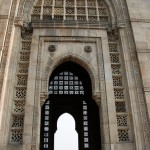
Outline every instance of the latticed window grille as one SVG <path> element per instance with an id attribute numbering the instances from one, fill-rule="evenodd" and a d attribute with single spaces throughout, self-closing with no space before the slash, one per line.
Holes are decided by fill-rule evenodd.
<path id="1" fill-rule="evenodd" d="M 22 40 L 22 47 L 21 49 L 18 58 L 19 56 L 18 62 L 16 80 L 16 85 L 14 93 L 12 115 L 11 121 L 12 119 L 11 127 L 11 131 L 10 142 L 13 143 L 22 143 L 23 137 L 23 130 L 24 116 L 25 102 L 26 98 L 26 94 L 28 75 L 28 71 L 30 55 L 31 41 L 32 33 L 29 33 L 25 35 Z M 40 14 L 41 10 L 41 7 L 35 7 L 33 11 L 36 14 Z M 41 5 L 43 1 L 39 0 L 37 1 L 37 5 Z M 36 17 L 35 15 L 34 17 Z"/>
<path id="2" fill-rule="evenodd" d="M 27 84 L 27 75 L 22 76 L 24 75 L 18 75 L 17 78 L 17 85 L 24 86 L 28 85 Z"/>
<path id="3" fill-rule="evenodd" d="M 28 52 L 20 52 L 20 61 L 29 61 L 30 53 Z"/>
<path id="4" fill-rule="evenodd" d="M 84 8 L 77 8 L 77 14 L 82 14 L 80 15 L 85 14 L 86 14 L 86 9 Z"/>
<path id="5" fill-rule="evenodd" d="M 85 0 L 78 0 L 76 1 L 77 5 L 78 6 L 85 6 Z"/>
<path id="6" fill-rule="evenodd" d="M 52 7 L 43 7 L 43 14 L 46 15 L 53 13 L 52 12 Z"/>
<path id="7" fill-rule="evenodd" d="M 49 94 L 73 94 L 77 95 L 80 94 L 84 95 L 84 89 L 82 83 L 77 76 L 74 76 L 73 73 L 65 71 L 66 72 L 62 72 L 60 73 L 56 76 L 54 78 L 50 83 L 49 88 Z"/>
<path id="8" fill-rule="evenodd" d="M 117 54 L 110 54 L 110 57 L 111 63 L 119 63 L 120 62 L 119 59 L 119 55 Z"/>
<path id="9" fill-rule="evenodd" d="M 114 75 L 119 74 L 121 74 L 121 71 L 120 64 L 113 64 L 111 65 L 112 71 L 113 76 Z"/>
<path id="10" fill-rule="evenodd" d="M 123 82 L 123 78 L 121 68 L 121 62 L 119 50 L 117 41 L 115 42 L 114 43 L 112 36 L 111 38 L 111 34 L 108 33 L 108 37 L 109 47 L 110 57 L 112 73 L 112 78 L 114 90 L 114 98 L 116 110 L 116 114 L 118 129 L 118 138 L 120 142 L 129 141 L 129 134 L 128 117 L 128 111 L 126 107 L 127 107 L 126 98 L 125 88 Z M 99 10 L 99 13 L 104 15 L 106 14 L 105 9 L 101 10 Z M 99 6 L 101 6 L 103 5 L 100 1 L 99 4 Z"/>
<path id="11" fill-rule="evenodd" d="M 117 125 L 122 127 L 126 127 L 127 125 L 127 115 L 117 115 Z"/>
<path id="12" fill-rule="evenodd" d="M 128 130 L 118 130 L 119 141 L 129 141 L 129 135 Z"/>
<path id="13" fill-rule="evenodd" d="M 40 148 L 49 149 L 50 128 L 51 112 L 51 108 L 53 107 L 51 103 L 51 96 L 66 95 L 79 95 L 83 96 L 85 94 L 84 91 L 84 87 L 82 81 L 80 81 L 79 77 L 75 75 L 71 72 L 67 71 L 63 71 L 56 74 L 52 79 L 49 84 L 49 90 L 48 88 L 50 98 L 47 100 L 43 106 L 44 111 L 43 112 L 44 118 L 42 124 L 42 134 L 41 132 L 42 140 L 42 147 Z M 90 147 L 89 142 L 89 131 L 88 112 L 88 107 L 87 102 L 83 100 L 82 103 L 82 119 L 83 125 L 82 123 L 83 129 L 83 145 L 85 149 Z"/>
<path id="14" fill-rule="evenodd" d="M 12 130 L 11 133 L 11 142 L 14 143 L 21 143 L 22 141 L 22 130 Z"/>
<path id="15" fill-rule="evenodd" d="M 23 127 L 23 122 L 24 116 L 22 115 L 16 115 L 18 116 L 13 116 L 12 123 L 12 127 Z"/>
<path id="16" fill-rule="evenodd" d="M 47 22 L 55 21 L 60 22 L 67 20 L 72 20 L 80 22 L 85 22 L 95 23 L 100 22 L 100 24 L 105 25 L 109 23 L 110 21 L 109 12 L 105 3 L 104 0 L 75 0 L 77 1 L 73 0 L 40 0 L 42 1 L 38 1 L 33 7 L 31 18 L 31 21 L 34 22 L 42 21 Z M 39 6 L 40 4 L 40 8 Z"/>
<path id="17" fill-rule="evenodd" d="M 123 85 L 122 82 L 122 77 L 120 76 L 113 76 L 113 86 L 122 86 Z"/>
<path id="18" fill-rule="evenodd" d="M 124 90 L 122 89 L 114 89 L 114 93 L 115 99 L 124 99 Z"/>
<path id="19" fill-rule="evenodd" d="M 37 5 L 41 5 L 42 4 L 42 0 L 38 0 L 36 4 Z M 48 1 L 50 0 L 46 0 Z"/>
<path id="20" fill-rule="evenodd" d="M 112 52 L 118 52 L 117 48 L 117 44 L 110 44 L 109 47 L 109 51 Z"/>
<path id="21" fill-rule="evenodd" d="M 83 125 L 84 139 L 84 148 L 89 148 L 89 136 L 88 132 L 89 128 L 88 130 L 89 127 L 88 126 L 88 107 L 86 102 L 84 100 L 83 102 Z"/>
<path id="22" fill-rule="evenodd" d="M 49 6 L 51 6 L 53 4 L 53 0 L 44 0 L 44 5 Z M 41 0 L 41 1 L 42 1 L 43 0 Z M 41 4 L 42 4 L 42 3 L 41 2 Z"/>
<path id="23" fill-rule="evenodd" d="M 116 105 L 116 112 L 119 112 L 117 113 L 122 112 L 126 112 L 126 109 L 125 102 L 117 102 L 115 103 Z"/>
<path id="24" fill-rule="evenodd" d="M 25 99 L 26 97 L 26 88 L 16 88 L 15 93 L 15 99 Z"/>
<path id="25" fill-rule="evenodd" d="M 14 105 L 13 112 L 16 113 L 24 113 L 24 111 L 25 101 L 14 101 Z"/>
<path id="26" fill-rule="evenodd" d="M 22 42 L 22 50 L 30 50 L 31 44 L 31 42 Z"/>
<path id="27" fill-rule="evenodd" d="M 24 73 L 22 74 L 26 73 L 24 74 L 28 73 L 28 69 L 29 65 L 28 63 L 19 63 L 18 66 L 18 73 Z"/>
<path id="28" fill-rule="evenodd" d="M 33 14 L 40 14 L 41 12 L 41 8 L 39 7 L 34 7 L 33 12 Z"/>

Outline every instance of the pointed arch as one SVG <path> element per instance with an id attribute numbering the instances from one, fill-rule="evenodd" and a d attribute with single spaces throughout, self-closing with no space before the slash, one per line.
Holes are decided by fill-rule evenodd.
<path id="1" fill-rule="evenodd" d="M 74 118 L 76 125 L 74 125 L 74 127 L 79 136 L 79 149 L 87 148 L 91 147 L 91 149 L 95 149 L 96 147 L 99 149 L 101 145 L 99 139 L 100 141 L 100 122 L 98 121 L 100 117 L 99 116 L 99 108 L 95 101 L 93 101 L 91 93 L 91 81 L 89 76 L 86 70 L 77 64 L 73 62 L 69 61 L 65 62 L 63 61 L 59 66 L 57 62 L 57 64 L 52 73 L 49 79 L 49 94 L 48 98 L 42 106 L 41 113 L 41 138 L 40 136 L 41 145 L 40 143 L 41 149 L 44 147 L 53 149 L 54 145 L 54 141 L 55 133 L 59 130 L 57 125 L 58 121 L 59 118 L 62 114 L 67 113 L 71 114 Z M 94 140 L 90 139 L 90 137 L 92 137 L 96 139 Z"/>
<path id="2" fill-rule="evenodd" d="M 62 147 L 65 149 L 71 150 L 69 149 L 78 150 L 78 135 L 75 129 L 75 123 L 76 125 L 75 119 L 72 115 L 68 113 L 65 113 L 60 116 L 59 117 L 57 121 L 57 129 L 54 136 L 54 150 L 62 149 Z M 64 139 L 63 141 L 62 143 L 62 139 Z"/>
<path id="3" fill-rule="evenodd" d="M 82 57 L 71 53 L 69 54 L 65 54 L 59 57 L 54 60 L 50 57 L 44 70 L 44 73 L 42 77 L 42 81 L 41 86 L 42 84 L 42 89 L 41 93 L 45 93 L 45 95 L 48 95 L 48 90 L 47 90 L 48 88 L 49 78 L 51 75 L 54 69 L 58 67 L 61 64 L 68 61 L 71 61 L 79 65 L 85 69 L 89 75 L 90 79 L 91 79 L 92 89 L 92 94 L 93 96 L 100 92 L 98 81 L 98 73 L 95 69 L 94 71 L 94 66 L 89 61 Z"/>
<path id="4" fill-rule="evenodd" d="M 61 128 L 61 119 L 63 119 L 67 116 L 72 123 L 74 130 L 76 126 L 75 118 L 70 114 L 68 113 L 64 113 L 62 114 L 58 117 L 57 124 L 57 129 L 58 129 L 60 125 Z"/>

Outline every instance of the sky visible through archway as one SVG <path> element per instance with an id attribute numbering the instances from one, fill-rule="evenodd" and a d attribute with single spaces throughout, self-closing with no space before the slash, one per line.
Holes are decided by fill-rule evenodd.
<path id="1" fill-rule="evenodd" d="M 74 119 L 70 114 L 66 113 L 62 115 L 61 115 L 58 120 L 57 123 L 57 131 L 55 132 L 54 139 L 54 150 L 78 150 L 78 135 L 75 129 L 75 121 Z"/>

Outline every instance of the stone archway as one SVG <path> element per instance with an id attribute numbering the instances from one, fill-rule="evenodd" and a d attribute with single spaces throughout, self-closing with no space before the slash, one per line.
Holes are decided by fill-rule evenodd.
<path id="1" fill-rule="evenodd" d="M 56 132 L 57 128 L 57 121 L 59 116 L 66 112 L 72 115 L 74 118 L 76 122 L 76 131 L 78 132 L 79 136 L 79 150 L 88 149 L 93 150 L 97 150 L 101 149 L 100 134 L 99 111 L 99 109 L 96 103 L 92 98 L 91 82 L 89 76 L 85 70 L 81 67 L 78 65 L 74 63 L 69 61 L 62 64 L 55 69 L 52 74 L 49 81 L 49 96 L 48 98 L 42 107 L 41 118 L 41 136 L 40 149 L 43 150 L 48 149 L 53 150 L 54 148 L 54 133 Z"/>

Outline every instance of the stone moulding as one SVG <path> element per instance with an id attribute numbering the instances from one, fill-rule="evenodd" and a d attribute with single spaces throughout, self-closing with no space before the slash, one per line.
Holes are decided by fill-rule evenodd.
<path id="1" fill-rule="evenodd" d="M 134 77 L 134 78 L 136 86 L 136 91 L 138 98 L 138 103 L 140 111 L 141 116 L 140 116 L 142 120 L 142 126 L 144 135 L 145 149 L 148 150 L 150 149 L 150 127 L 149 122 L 147 109 L 146 105 L 143 91 L 142 86 L 143 88 L 142 84 L 140 70 L 138 60 L 136 53 L 136 49 L 133 34 L 132 29 L 131 27 L 129 14 L 127 6 L 126 0 L 121 0 L 122 7 L 123 11 L 123 14 L 125 22 L 127 38 L 129 45 L 130 57 L 132 64 L 130 64 L 133 69 L 134 67 L 134 73 L 133 71 Z"/>
<path id="2" fill-rule="evenodd" d="M 0 15 L 0 19 L 8 19 L 8 15 Z"/>
<path id="3" fill-rule="evenodd" d="M 3 84 L 5 71 L 7 60 L 8 53 L 10 41 L 12 31 L 12 27 L 13 25 L 15 12 L 17 3 L 17 0 L 13 0 L 11 7 L 11 8 L 10 12 L 9 17 L 7 16 L 3 16 L 4 18 L 1 18 L 3 19 L 5 18 L 6 20 L 6 17 L 8 17 L 8 25 L 7 27 L 5 39 L 4 44 L 4 46 L 2 50 L 2 55 L 0 69 L 0 98 L 2 93 L 2 88 Z"/>
<path id="4" fill-rule="evenodd" d="M 68 61 L 69 61 L 69 60 L 79 64 L 80 65 L 89 73 L 92 82 L 93 92 L 94 94 L 97 91 L 99 91 L 98 85 L 96 84 L 98 80 L 98 76 L 94 69 L 92 68 L 94 68 L 89 61 L 84 58 L 81 56 L 79 56 L 70 52 L 68 53 L 67 53 L 55 59 L 55 60 L 51 57 L 50 56 L 46 66 L 45 71 L 42 78 L 42 92 L 46 93 L 48 92 L 47 88 L 48 90 L 48 83 L 51 72 L 60 64 L 63 62 Z M 77 38 L 73 39 L 72 37 L 45 37 L 43 41 L 45 40 L 47 43 L 47 41 L 51 41 L 55 42 L 56 40 L 58 43 L 59 39 L 61 42 L 66 41 L 75 41 L 76 39 Z M 82 39 L 78 38 L 77 41 L 79 40 L 84 41 L 84 40 L 90 42 L 90 41 L 92 42 L 96 42 L 96 40 L 92 38 L 85 38 L 81 40 Z"/>
<path id="5" fill-rule="evenodd" d="M 117 18 L 117 22 L 121 22 L 123 20 L 121 16 L 122 14 L 121 8 L 122 9 L 124 13 L 124 17 L 126 28 L 126 30 L 128 38 L 128 42 L 130 46 L 130 50 L 131 54 L 130 55 L 132 62 L 131 66 L 135 68 L 134 74 L 135 76 L 136 86 L 139 99 L 138 100 L 139 105 L 141 112 L 141 117 L 144 123 L 143 126 L 143 130 L 145 137 L 146 149 L 149 150 L 150 148 L 150 139 L 149 133 L 150 133 L 148 117 L 147 110 L 144 97 L 142 90 L 141 78 L 139 70 L 139 66 L 136 55 L 136 51 L 135 44 L 132 31 L 131 29 L 130 20 L 127 8 L 127 5 L 125 0 L 121 0 L 121 6 L 120 8 L 118 2 L 119 0 L 106 0 L 106 3 L 109 1 L 110 5 L 107 6 L 112 7 L 111 9 L 113 9 L 115 13 L 115 18 Z M 12 29 L 14 16 L 15 14 L 16 7 L 17 1 L 15 0 L 13 0 L 9 18 L 8 23 L 8 27 L 6 33 L 6 40 L 5 40 L 3 52 L 1 64 L 0 84 L 0 93 L 1 95 L 3 81 L 7 58 L 10 41 L 10 37 Z M 32 6 L 33 6 L 34 0 L 20 0 L 20 2 L 17 16 L 22 20 L 25 22 L 29 22 L 30 14 Z M 37 80 L 37 84 L 40 84 L 39 80 L 38 82 Z M 40 90 L 39 87 L 35 90 Z M 39 99 L 38 95 L 38 93 L 36 98 Z M 2 19 L 6 17 L 3 16 Z M 37 76 L 38 74 L 40 72 L 37 72 Z M 143 108 L 144 105 L 144 110 Z"/>

